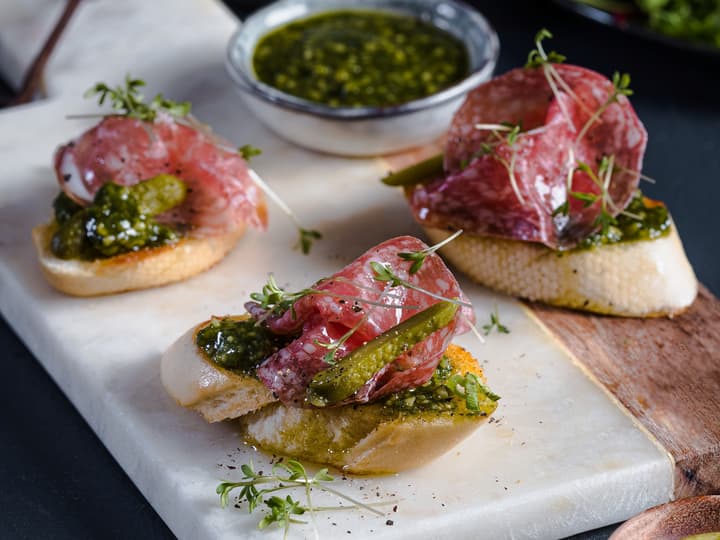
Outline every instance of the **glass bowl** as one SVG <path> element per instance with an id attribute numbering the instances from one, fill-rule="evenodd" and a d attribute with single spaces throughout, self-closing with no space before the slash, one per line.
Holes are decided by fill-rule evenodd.
<path id="1" fill-rule="evenodd" d="M 365 156 L 392 153 L 431 142 L 446 131 L 453 115 L 469 90 L 491 78 L 499 52 L 499 41 L 495 31 L 478 11 L 456 0 L 365 0 L 360 5 L 350 4 L 345 0 L 280 0 L 251 15 L 232 37 L 228 45 L 226 63 L 227 70 L 249 108 L 262 122 L 282 137 L 301 146 L 322 152 L 352 156 Z M 414 16 L 443 29 L 461 40 L 467 46 L 470 67 L 468 76 L 456 84 L 427 97 L 388 107 L 332 107 L 300 98 L 281 91 L 258 80 L 253 69 L 252 60 L 256 44 L 267 33 L 292 21 L 328 11 L 349 9 L 385 11 Z"/>

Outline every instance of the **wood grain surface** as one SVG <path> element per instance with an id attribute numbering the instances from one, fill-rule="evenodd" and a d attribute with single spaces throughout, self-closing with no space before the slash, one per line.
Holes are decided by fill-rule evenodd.
<path id="1" fill-rule="evenodd" d="M 583 366 L 653 435 L 675 460 L 675 497 L 720 493 L 720 301 L 701 285 L 698 298 L 687 312 L 672 319 L 631 319 L 595 315 L 528 303 L 529 309 L 545 328 L 563 344 L 575 360 Z"/>

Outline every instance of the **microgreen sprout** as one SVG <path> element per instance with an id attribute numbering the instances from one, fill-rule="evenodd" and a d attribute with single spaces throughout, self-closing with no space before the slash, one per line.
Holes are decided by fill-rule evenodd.
<path id="1" fill-rule="evenodd" d="M 262 150 L 249 144 L 246 144 L 238 148 L 238 152 L 245 161 L 249 162 L 252 157 L 257 156 L 262 154 Z"/>
<path id="2" fill-rule="evenodd" d="M 390 265 L 375 261 L 371 261 L 370 265 L 373 272 L 373 276 L 375 280 L 388 283 L 392 287 L 404 286 L 404 287 L 415 290 L 438 300 L 447 301 L 462 307 L 472 308 L 472 304 L 456 299 L 447 298 L 428 290 L 413 284 L 402 278 L 395 273 Z"/>
<path id="3" fill-rule="evenodd" d="M 125 79 L 125 85 L 119 85 L 113 88 L 102 82 L 97 83 L 85 92 L 84 97 L 98 96 L 98 104 L 103 105 L 107 99 L 117 114 L 150 122 L 154 121 L 158 112 L 162 111 L 176 118 L 186 117 L 190 112 L 191 106 L 189 102 L 177 102 L 167 99 L 161 94 L 157 94 L 148 105 L 139 89 L 147 84 L 144 80 L 131 78 L 128 74 Z"/>
<path id="4" fill-rule="evenodd" d="M 535 35 L 535 42 L 536 48 L 529 53 L 525 68 L 541 68 L 554 96 L 557 98 L 557 102 L 570 127 L 574 126 L 571 117 L 562 99 L 559 99 L 560 92 L 558 88 L 558 84 L 563 85 L 563 89 L 567 91 L 566 85 L 553 65 L 556 63 L 563 63 L 567 57 L 554 51 L 546 53 L 541 42 L 545 39 L 553 37 L 550 31 L 544 28 Z"/>
<path id="5" fill-rule="evenodd" d="M 613 214 L 621 213 L 632 219 L 641 220 L 641 216 L 636 215 L 626 210 L 621 210 L 612 199 L 609 190 L 614 172 L 618 170 L 614 163 L 614 155 L 602 157 L 598 165 L 597 173 L 586 163 L 577 161 L 576 167 L 570 169 L 568 184 L 568 199 L 553 211 L 552 216 L 569 214 L 569 197 L 583 202 L 583 208 L 587 208 L 600 201 L 600 212 L 594 222 L 594 227 L 600 227 L 600 233 L 603 238 L 611 234 L 613 227 L 617 225 L 617 221 Z M 582 171 L 589 177 L 598 188 L 599 193 L 571 191 L 570 186 L 571 176 L 576 171 Z"/>
<path id="6" fill-rule="evenodd" d="M 297 292 L 287 292 L 278 285 L 272 272 L 268 277 L 268 281 L 263 287 L 260 293 L 255 292 L 250 294 L 250 298 L 259 304 L 266 312 L 266 317 L 273 315 L 280 315 L 292 307 L 296 301 L 308 295 L 322 293 L 322 291 L 316 289 L 310 288 L 303 289 Z"/>
<path id="7" fill-rule="evenodd" d="M 295 247 L 299 247 L 303 254 L 309 254 L 312 247 L 314 241 L 322 239 L 322 234 L 316 230 L 303 228 L 298 226 L 299 236 L 299 240 Z"/>
<path id="8" fill-rule="evenodd" d="M 510 330 L 505 325 L 501 324 L 497 304 L 494 310 L 490 314 L 490 323 L 483 325 L 483 329 L 486 336 L 490 334 L 494 328 L 498 333 L 510 334 Z"/>
<path id="9" fill-rule="evenodd" d="M 575 128 L 568 111 L 562 99 L 559 99 L 559 86 L 565 92 L 584 110 L 590 115 L 592 112 L 565 81 L 554 66 L 554 64 L 562 63 L 566 60 L 565 56 L 554 51 L 546 53 L 542 44 L 542 40 L 554 37 L 548 30 L 543 28 L 535 35 L 535 42 L 536 48 L 529 53 L 525 68 L 542 68 L 545 77 L 569 126 L 575 131 Z"/>
<path id="10" fill-rule="evenodd" d="M 612 80 L 613 88 L 606 100 L 590 117 L 581 129 L 576 138 L 575 144 L 579 143 L 594 123 L 600 120 L 601 116 L 612 103 L 616 103 L 621 95 L 627 97 L 633 95 L 633 90 L 629 87 L 631 80 L 630 75 L 626 73 L 620 74 L 618 71 L 614 72 Z"/>
<path id="11" fill-rule="evenodd" d="M 284 530 L 284 539 L 288 534 L 291 524 L 307 523 L 294 517 L 308 512 L 312 515 L 319 511 L 343 510 L 359 508 L 381 516 L 385 515 L 372 506 L 340 492 L 329 485 L 335 479 L 326 468 L 320 469 L 314 476 L 309 476 L 304 466 L 296 460 L 291 460 L 273 465 L 271 475 L 255 471 L 252 464 L 242 464 L 241 469 L 243 476 L 239 482 L 221 482 L 215 490 L 220 497 L 221 507 L 226 508 L 230 502 L 230 494 L 237 489 L 241 489 L 237 498 L 238 504 L 247 502 L 249 513 L 254 512 L 263 503 L 268 510 L 258 524 L 258 529 L 263 529 L 274 523 Z M 351 504 L 328 507 L 315 507 L 311 499 L 311 487 L 334 495 Z M 304 504 L 290 495 L 283 498 L 273 494 L 278 492 L 298 489 L 304 490 L 306 500 Z M 377 505 L 394 504 L 394 500 L 377 503 Z"/>
<path id="12" fill-rule="evenodd" d="M 416 305 L 399 305 L 384 302 L 382 298 L 399 298 L 388 291 L 380 291 L 341 277 L 327 278 L 317 283 L 319 284 L 328 279 L 347 282 L 360 289 L 373 292 L 379 295 L 378 300 L 374 300 L 351 295 L 339 294 L 326 290 L 311 287 L 295 292 L 289 292 L 279 286 L 273 274 L 271 273 L 261 292 L 254 292 L 250 294 L 250 298 L 259 304 L 265 313 L 262 319 L 257 322 L 261 323 L 271 316 L 280 316 L 289 310 L 293 310 L 293 317 L 297 317 L 294 311 L 294 304 L 303 297 L 310 295 L 321 295 L 328 296 L 342 300 L 384 308 L 395 309 L 416 310 L 420 307 Z"/>
<path id="13" fill-rule="evenodd" d="M 534 68 L 543 67 L 550 63 L 563 63 L 567 57 L 553 50 L 546 54 L 541 42 L 545 39 L 552 39 L 553 37 L 552 33 L 545 28 L 542 28 L 536 35 L 534 40 L 536 48 L 530 51 L 525 67 L 528 68 Z"/>
<path id="14" fill-rule="evenodd" d="M 318 340 L 314 340 L 315 344 L 328 350 L 328 352 L 323 356 L 323 360 L 326 364 L 333 365 L 336 361 L 335 357 L 338 351 L 347 341 L 351 337 L 355 334 L 362 325 L 366 323 L 370 315 L 375 308 L 366 311 L 359 321 L 342 336 L 338 340 L 333 340 L 327 343 L 321 342 Z"/>
<path id="15" fill-rule="evenodd" d="M 475 129 L 490 131 L 497 140 L 491 143 L 484 142 L 480 144 L 480 150 L 472 157 L 480 157 L 486 155 L 490 155 L 503 165 L 507 172 L 512 187 L 519 201 L 523 205 L 527 204 L 519 188 L 515 174 L 515 164 L 517 156 L 517 150 L 514 146 L 521 132 L 521 123 L 515 124 L 508 122 L 504 122 L 499 124 L 475 124 Z M 498 153 L 496 149 L 500 144 L 505 144 L 513 150 L 509 161 Z M 507 132 L 505 136 L 501 135 L 501 132 Z"/>
<path id="16" fill-rule="evenodd" d="M 249 173 L 251 178 L 258 186 L 291 220 L 297 228 L 299 235 L 299 240 L 295 247 L 300 247 L 302 254 L 309 254 L 314 240 L 322 239 L 322 235 L 319 231 L 305 228 L 301 225 L 298 219 L 289 207 L 255 171 L 250 168 Z"/>
<path id="17" fill-rule="evenodd" d="M 400 258 L 407 261 L 412 261 L 412 264 L 409 270 L 409 274 L 415 274 L 420 270 L 428 255 L 436 252 L 436 251 L 454 240 L 462 234 L 464 230 L 460 229 L 447 238 L 436 244 L 420 250 L 412 252 L 400 252 L 396 255 Z"/>

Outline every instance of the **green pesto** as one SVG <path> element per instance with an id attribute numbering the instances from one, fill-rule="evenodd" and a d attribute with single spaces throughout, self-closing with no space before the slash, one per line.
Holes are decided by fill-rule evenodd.
<path id="1" fill-rule="evenodd" d="M 156 247 L 177 242 L 180 236 L 173 229 L 156 221 L 153 216 L 171 209 L 184 201 L 188 189 L 181 180 L 171 175 L 160 175 L 129 187 L 109 182 L 99 189 L 90 205 L 83 207 L 72 201 L 63 192 L 56 198 L 53 204 L 57 229 L 51 240 L 51 250 L 58 258 L 67 259 L 97 260 L 150 247 Z"/>
<path id="2" fill-rule="evenodd" d="M 461 375 L 455 372 L 450 360 L 444 356 L 441 360 L 432 377 L 427 383 L 418 387 L 401 391 L 390 396 L 384 401 L 384 407 L 389 410 L 415 414 L 421 414 L 427 412 L 451 412 L 456 414 L 485 416 L 491 413 L 496 407 L 495 402 L 499 400 L 499 396 L 490 391 L 471 374 Z M 458 383 L 461 383 L 462 391 L 458 390 Z"/>
<path id="3" fill-rule="evenodd" d="M 633 216 L 622 213 L 615 218 L 616 223 L 610 226 L 606 234 L 595 233 L 582 241 L 575 249 L 587 249 L 604 245 L 635 241 L 654 239 L 668 234 L 672 225 L 669 213 L 665 205 L 644 199 L 639 190 L 624 211 Z"/>
<path id="4" fill-rule="evenodd" d="M 312 101 L 335 107 L 393 106 L 431 95 L 462 80 L 470 70 L 467 49 L 461 41 L 447 32 L 414 17 L 379 11 L 337 10 L 295 21 L 270 32 L 259 41 L 253 56 L 253 66 L 259 80 L 284 92 Z"/>
<path id="5" fill-rule="evenodd" d="M 315 375 L 308 386 L 307 393 L 307 401 L 315 406 L 322 407 L 340 402 L 350 397 L 362 387 L 378 371 L 434 332 L 450 324 L 459 306 L 443 300 L 416 314 L 354 350 L 327 369 Z"/>
<path id="6" fill-rule="evenodd" d="M 466 397 L 447 388 L 453 377 L 462 377 L 450 359 L 444 356 L 430 382 L 414 390 L 405 390 L 374 403 L 315 409 L 310 408 L 298 409 L 292 422 L 285 424 L 273 442 L 255 440 L 252 436 L 245 435 L 248 443 L 257 444 L 267 451 L 280 454 L 289 453 L 299 458 L 333 464 L 342 468 L 344 454 L 353 449 L 357 443 L 374 431 L 383 422 L 420 420 L 430 422 L 439 418 L 450 418 L 452 422 L 471 421 L 490 415 L 496 410 L 498 397 L 482 387 L 477 393 L 478 406 L 472 410 L 468 409 Z M 279 404 L 272 404 L 256 414 L 272 415 L 275 408 L 283 406 Z"/>
<path id="7" fill-rule="evenodd" d="M 68 222 L 76 214 L 81 211 L 83 207 L 71 199 L 62 191 L 53 202 L 53 208 L 55 220 L 58 225 L 61 226 Z"/>
<path id="8" fill-rule="evenodd" d="M 265 325 L 260 325 L 253 319 L 248 318 L 238 320 L 227 317 L 225 318 L 213 318 L 209 324 L 197 332 L 195 340 L 197 345 L 207 356 L 212 361 L 222 367 L 237 373 L 255 376 L 255 371 L 258 365 L 275 352 L 286 345 L 289 339 L 283 336 L 278 336 L 269 331 Z"/>

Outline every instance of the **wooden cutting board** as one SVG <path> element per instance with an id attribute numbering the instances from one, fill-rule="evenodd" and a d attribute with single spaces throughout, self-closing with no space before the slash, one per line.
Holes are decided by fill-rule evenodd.
<path id="1" fill-rule="evenodd" d="M 675 465 L 674 494 L 676 498 L 720 492 L 720 301 L 706 288 L 701 286 L 696 302 L 685 313 L 672 319 L 628 319 L 587 314 L 530 303 L 526 304 L 530 311 L 545 329 L 561 342 L 575 361 L 579 364 L 646 428 L 672 456 Z"/>
<path id="2" fill-rule="evenodd" d="M 637 319 L 602 316 L 546 306 L 530 302 L 526 303 L 528 310 L 545 330 L 561 343 L 571 357 L 596 383 L 600 385 L 662 445 L 674 460 L 674 498 L 720 493 L 720 301 L 702 284 L 697 299 L 687 312 L 673 318 Z M 444 141 L 440 140 L 428 146 L 386 158 L 390 170 L 397 170 L 442 151 Z"/>

